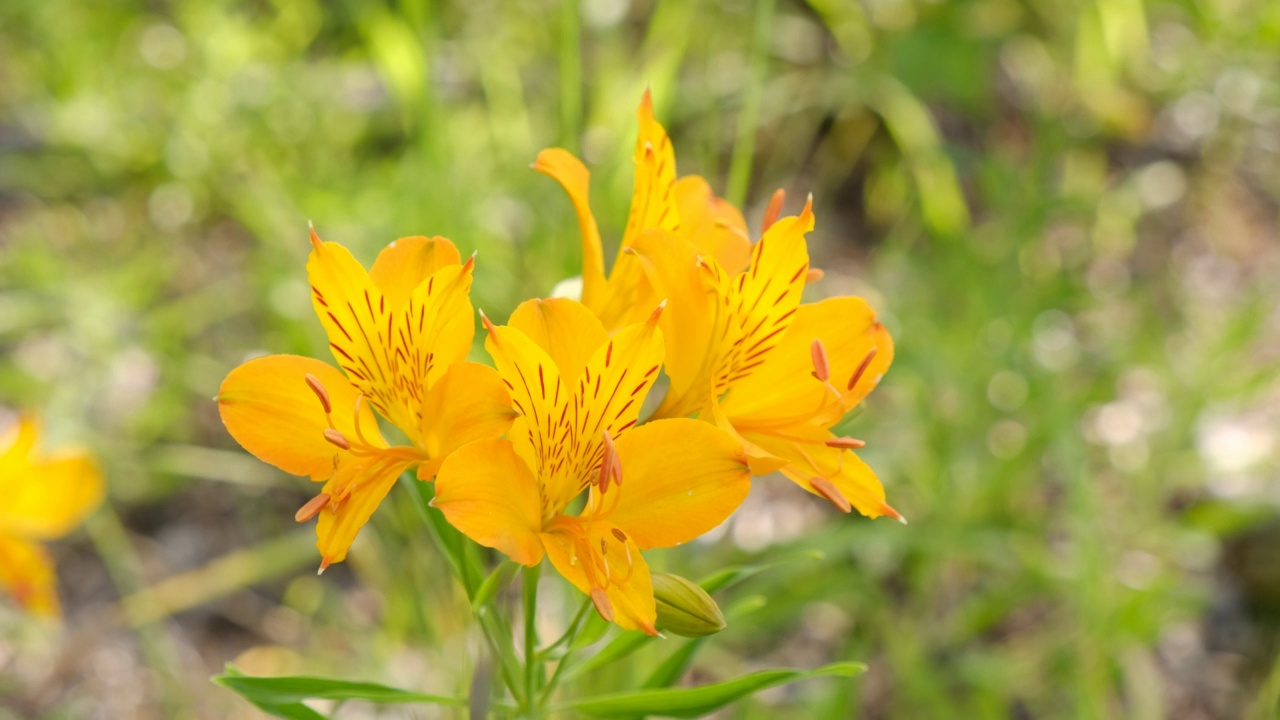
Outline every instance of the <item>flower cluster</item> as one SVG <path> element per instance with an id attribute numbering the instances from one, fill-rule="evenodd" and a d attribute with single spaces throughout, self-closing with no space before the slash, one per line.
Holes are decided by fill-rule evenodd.
<path id="1" fill-rule="evenodd" d="M 797 216 L 780 218 L 784 197 L 778 192 L 766 213 L 762 237 L 752 244 L 742 215 L 697 176 L 677 177 L 673 147 L 646 94 L 640 106 L 633 202 L 614 265 L 606 274 L 601 236 L 589 205 L 589 173 L 579 160 L 561 148 L 542 151 L 533 167 L 561 184 L 575 208 L 582 235 L 582 297 L 527 300 L 501 325 L 480 313 L 492 367 L 466 361 L 477 328 L 469 295 L 474 267 L 446 238 L 404 237 L 384 249 L 368 272 L 342 247 L 313 235 L 308 271 L 313 303 L 338 367 L 298 356 L 276 355 L 251 360 L 229 373 L 217 398 L 224 424 L 240 444 L 262 460 L 325 485 L 296 515 L 300 523 L 316 518 L 322 569 L 344 559 L 357 533 L 404 470 L 436 484 L 433 505 L 458 531 L 528 567 L 545 558 L 590 599 L 601 616 L 629 629 L 655 634 L 654 582 L 642 551 L 686 543 L 722 523 L 747 496 L 752 476 L 776 471 L 843 511 L 903 519 L 888 505 L 875 473 L 853 452 L 864 444 L 830 430 L 877 385 L 894 357 L 892 339 L 864 300 L 852 296 L 802 303 L 805 286 L 823 277 L 809 262 L 805 236 L 815 225 L 810 202 Z M 399 429 L 406 444 L 392 445 L 380 433 L 377 416 Z M 661 401 L 645 418 L 646 399 L 654 386 L 666 387 Z"/>

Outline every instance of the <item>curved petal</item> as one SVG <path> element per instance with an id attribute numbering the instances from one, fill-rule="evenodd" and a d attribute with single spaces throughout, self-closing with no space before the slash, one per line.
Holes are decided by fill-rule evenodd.
<path id="1" fill-rule="evenodd" d="M 423 390 L 436 382 L 452 365 L 465 360 L 473 344 L 475 332 L 475 317 L 469 294 L 472 283 L 474 262 L 470 259 L 461 266 L 446 266 L 434 273 L 415 289 L 397 321 L 395 351 L 400 376 L 399 383 L 405 403 L 411 407 L 423 397 Z"/>
<path id="2" fill-rule="evenodd" d="M 752 249 L 745 220 L 741 212 L 730 203 L 715 196 L 706 180 L 699 176 L 694 175 L 681 178 L 675 184 L 674 191 L 680 219 L 680 235 L 691 241 L 701 254 L 714 258 L 727 272 L 737 274 L 747 267 Z"/>
<path id="3" fill-rule="evenodd" d="M 101 503 L 105 491 L 101 472 L 95 460 L 86 453 L 71 452 L 48 458 L 29 458 L 22 462 L 11 461 L 8 457 L 0 460 L 0 473 L 7 478 L 4 484 L 4 500 L 0 505 L 0 528 L 6 533 L 28 539 L 45 539 L 59 537 L 70 532 Z"/>
<path id="4" fill-rule="evenodd" d="M 512 405 L 523 417 L 522 421 L 517 421 L 510 432 L 514 438 L 522 428 L 530 446 L 529 451 L 536 462 L 529 465 L 544 488 L 564 465 L 562 440 L 569 430 L 568 424 L 571 392 L 562 379 L 557 366 L 548 353 L 518 329 L 506 326 L 495 326 L 485 318 L 488 335 L 485 346 L 510 393 Z"/>
<path id="5" fill-rule="evenodd" d="M 312 231 L 313 250 L 307 264 L 314 308 L 328 335 L 334 357 L 350 379 L 380 413 L 417 442 L 421 401 L 426 389 L 451 364 L 465 358 L 475 331 L 469 298 L 472 264 L 445 266 L 418 283 L 403 306 L 397 307 L 386 299 L 365 270 L 341 244 L 322 242 Z M 401 276 L 395 283 L 398 290 L 413 282 Z"/>
<path id="6" fill-rule="evenodd" d="M 479 544 L 499 550 L 518 563 L 531 566 L 541 562 L 543 547 L 538 534 L 542 526 L 542 512 L 537 482 L 524 461 L 516 454 L 509 441 L 501 439 L 485 439 L 470 443 L 448 456 L 436 478 L 436 494 L 432 503 L 454 527 Z"/>
<path id="7" fill-rule="evenodd" d="M 381 251 L 369 271 L 370 278 L 391 307 L 400 308 L 407 302 L 415 289 L 435 272 L 447 266 L 461 264 L 460 255 L 455 245 L 448 239 L 441 237 L 412 236 L 397 239 Z"/>
<path id="8" fill-rule="evenodd" d="M 322 555 L 321 571 L 333 563 L 343 561 L 360 529 L 364 526 L 395 483 L 401 473 L 412 465 L 413 461 L 388 461 L 384 456 L 380 455 L 357 460 L 340 468 L 323 488 L 331 499 L 317 515 L 317 548 Z"/>
<path id="9" fill-rule="evenodd" d="M 731 280 L 727 287 L 728 311 L 733 318 L 733 332 L 726 338 L 731 341 L 718 361 L 714 373 L 716 395 L 749 374 L 767 360 L 768 352 L 777 345 L 793 318 L 800 303 L 808 267 L 808 257 L 805 234 L 813 228 L 813 216 L 809 202 L 800 216 L 784 218 L 771 226 L 753 249 L 750 268 Z"/>
<path id="10" fill-rule="evenodd" d="M 632 538 L 641 549 L 672 546 L 688 542 L 718 526 L 742 503 L 750 489 L 750 468 L 741 442 L 730 434 L 706 422 L 682 418 L 649 422 L 620 437 L 617 442 L 617 451 L 623 468 L 622 483 L 610 492 L 617 492 L 616 506 L 607 519 Z M 607 496 L 597 500 L 607 507 L 610 501 Z"/>
<path id="11" fill-rule="evenodd" d="M 476 363 L 459 363 L 449 367 L 445 374 L 429 391 L 423 403 L 422 446 L 432 459 L 419 466 L 418 479 L 428 480 L 433 477 L 449 454 L 471 441 L 486 438 L 495 438 L 508 431 L 517 415 L 512 408 L 509 393 L 495 369 Z"/>
<path id="12" fill-rule="evenodd" d="M 531 299 L 517 307 L 508 321 L 508 326 L 519 330 L 548 353 L 557 366 L 562 378 L 575 378 L 581 375 L 584 367 L 591 356 L 607 340 L 607 334 L 597 318 L 584 304 L 564 298 Z"/>
<path id="13" fill-rule="evenodd" d="M 636 166 L 633 196 L 626 228 L 620 248 L 625 248 L 632 244 L 642 232 L 653 229 L 677 230 L 681 223 L 675 197 L 676 165 L 673 147 L 663 126 L 654 118 L 651 94 L 646 89 L 637 112 L 639 127 L 633 157 Z"/>
<path id="14" fill-rule="evenodd" d="M 674 233 L 655 231 L 641 235 L 632 250 L 654 287 L 668 302 L 660 323 L 665 341 L 665 369 L 670 381 L 666 395 L 655 417 L 683 417 L 696 412 L 711 391 L 711 374 L 715 361 L 723 352 L 727 315 L 719 292 L 696 248 L 688 241 Z"/>
<path id="15" fill-rule="evenodd" d="M 541 537 L 548 556 L 555 568 L 579 590 L 591 596 L 598 610 L 612 614 L 612 620 L 625 629 L 642 631 L 655 636 L 656 611 L 650 571 L 638 548 L 629 537 L 619 541 L 615 526 L 605 522 L 591 522 L 542 533 Z M 601 602 L 592 588 L 603 590 L 608 602 Z"/>
<path id="16" fill-rule="evenodd" d="M 533 165 L 533 169 L 556 180 L 569 196 L 576 212 L 582 237 L 583 272 L 583 301 L 590 307 L 602 302 L 605 289 L 604 261 L 600 233 L 589 205 L 589 172 L 580 160 L 567 151 L 559 148 L 552 148 L 541 151 Z"/>
<path id="17" fill-rule="evenodd" d="M 315 481 L 329 479 L 340 465 L 350 462 L 353 456 L 325 439 L 324 432 L 328 427 L 322 402 L 307 383 L 306 375 L 314 376 L 324 389 L 332 409 L 331 418 L 335 429 L 351 440 L 359 438 L 355 426 L 358 391 L 341 373 L 329 365 L 315 359 L 291 355 L 272 355 L 251 360 L 234 369 L 226 378 L 216 399 L 223 424 L 239 444 L 258 458 L 291 474 L 308 476 Z M 366 438 L 377 447 L 386 447 L 368 403 L 361 403 L 360 426 Z"/>
<path id="18" fill-rule="evenodd" d="M 800 306 L 790 327 L 762 365 L 736 383 L 722 401 L 723 410 L 739 429 L 789 425 L 798 421 L 812 421 L 828 428 L 860 402 L 874 389 L 890 366 L 894 353 L 892 338 L 864 299 L 854 297 L 838 297 Z M 821 341 L 828 359 L 829 385 L 813 377 L 812 346 L 815 340 Z M 860 375 L 852 387 L 848 387 L 855 374 Z M 863 367 L 864 360 L 874 351 L 870 361 Z"/>
<path id="19" fill-rule="evenodd" d="M 6 429 L 5 433 L 0 439 L 0 444 L 4 449 L 0 453 L 0 465 L 14 462 L 18 463 L 25 462 L 33 453 L 38 442 L 41 428 L 40 423 L 34 416 L 28 415 L 19 416 L 18 421 Z M 0 473 L 0 488 L 8 480 L 16 480 L 16 478 L 8 478 Z"/>
<path id="20" fill-rule="evenodd" d="M 851 450 L 828 447 L 819 443 L 807 443 L 756 433 L 743 433 L 747 439 L 788 462 L 780 472 L 807 491 L 824 498 L 839 506 L 841 497 L 860 513 L 870 518 L 886 515 L 898 519 L 902 516 L 885 503 L 884 489 L 874 471 Z M 821 478 L 831 485 L 829 489 L 814 485 L 814 478 Z M 833 497 L 829 494 L 832 488 L 839 493 L 839 497 Z"/>
<path id="21" fill-rule="evenodd" d="M 34 614 L 42 616 L 56 616 L 60 614 L 53 563 L 44 549 L 37 544 L 0 534 L 0 589 L 10 596 L 21 607 Z"/>

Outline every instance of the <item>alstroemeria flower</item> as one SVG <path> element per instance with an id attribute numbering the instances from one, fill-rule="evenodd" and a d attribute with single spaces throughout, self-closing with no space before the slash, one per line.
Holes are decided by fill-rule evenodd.
<path id="1" fill-rule="evenodd" d="M 698 412 L 744 439 L 756 474 L 779 470 L 807 491 L 822 496 L 846 513 L 854 508 L 871 518 L 886 515 L 902 520 L 902 516 L 885 503 L 883 487 L 873 471 L 851 450 L 862 446 L 861 441 L 833 435 L 831 429 L 875 387 L 893 360 L 893 341 L 864 300 L 854 297 L 839 297 L 801 305 L 804 286 L 811 276 L 805 236 L 815 225 L 810 201 L 799 215 L 772 222 L 778 209 L 771 208 L 763 238 L 753 246 L 748 269 L 729 273 L 691 243 L 662 230 L 643 234 L 629 250 L 648 274 L 651 286 L 671 299 L 662 327 L 668 339 L 666 371 L 671 381 L 668 393 L 654 417 L 680 417 Z"/>
<path id="2" fill-rule="evenodd" d="M 654 119 L 650 93 L 646 90 L 638 110 L 639 130 L 634 150 L 635 182 L 628 222 L 620 244 L 621 251 L 631 247 L 644 232 L 657 229 L 670 231 L 692 243 L 702 255 L 714 259 L 729 272 L 738 272 L 747 265 L 750 249 L 745 220 L 735 207 L 714 195 L 705 179 L 695 175 L 677 179 L 674 150 L 664 127 Z M 610 274 L 606 278 L 601 236 L 589 204 L 589 172 L 581 162 L 566 150 L 554 148 L 541 151 L 532 167 L 558 181 L 569 195 L 579 221 L 583 247 L 582 300 L 596 315 L 610 333 L 625 325 L 639 321 L 664 298 L 656 292 L 633 257 L 620 251 Z"/>
<path id="3" fill-rule="evenodd" d="M 470 299 L 473 259 L 462 264 L 455 246 L 445 238 L 403 237 L 382 251 L 368 273 L 341 244 L 322 242 L 312 230 L 313 248 L 307 266 L 314 308 L 327 332 L 330 346 L 341 371 L 319 360 L 291 355 L 272 355 L 248 361 L 229 373 L 216 400 L 229 433 L 251 454 L 287 472 L 326 482 L 321 492 L 299 510 L 295 518 L 301 523 L 318 516 L 317 534 L 323 569 L 344 559 L 352 542 L 402 472 L 416 467 L 419 480 L 431 480 L 448 454 L 472 440 L 504 434 L 515 416 L 507 391 L 494 369 L 464 361 L 473 341 L 474 323 Z M 410 444 L 391 447 L 379 430 L 374 410 L 401 431 Z"/>
<path id="4" fill-rule="evenodd" d="M 685 543 L 721 524 L 749 492 L 750 474 L 742 443 L 728 432 L 696 419 L 667 419 L 635 427 L 642 402 L 657 375 L 665 354 L 658 323 L 661 307 L 642 322 L 624 326 L 611 337 L 587 307 L 570 299 L 526 301 L 512 316 L 507 326 L 495 327 L 487 321 L 487 347 L 522 416 L 512 426 L 507 439 L 483 439 L 463 447 L 446 460 L 437 478 L 434 504 L 454 526 L 480 544 L 500 550 L 519 563 L 532 567 L 547 555 L 556 569 L 593 601 L 601 616 L 624 627 L 655 634 L 656 611 L 650 573 L 640 551 Z M 568 513 L 570 503 L 587 490 L 586 506 L 576 516 Z"/>
<path id="5" fill-rule="evenodd" d="M 51 616 L 60 614 L 53 562 L 39 542 L 64 536 L 76 528 L 103 500 L 104 484 L 99 468 L 91 455 L 81 451 L 65 450 L 46 457 L 36 449 L 39 433 L 38 425 L 32 418 L 22 418 L 0 441 L 0 511 L 0 587 L 20 605 L 35 614 Z"/>

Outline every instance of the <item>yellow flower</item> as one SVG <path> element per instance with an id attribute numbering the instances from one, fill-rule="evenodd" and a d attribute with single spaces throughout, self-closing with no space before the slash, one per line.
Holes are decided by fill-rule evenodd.
<path id="1" fill-rule="evenodd" d="M 494 369 L 464 361 L 475 335 L 470 295 L 473 259 L 461 264 L 457 249 L 446 238 L 404 237 L 383 250 L 368 273 L 341 244 L 322 242 L 312 230 L 313 249 L 307 267 L 314 309 L 326 330 L 332 352 L 342 372 L 319 360 L 289 355 L 273 355 L 248 361 L 228 374 L 217 397 L 221 417 L 231 435 L 251 454 L 287 472 L 326 482 L 323 491 L 297 511 L 299 523 L 318 516 L 317 534 L 323 569 L 344 559 L 354 538 L 403 471 L 416 467 L 419 480 L 431 480 L 449 453 L 474 439 L 501 436 L 515 418 L 506 389 Z M 402 432 L 410 444 L 391 447 L 379 430 L 374 410 Z"/>
<path id="2" fill-rule="evenodd" d="M 685 543 L 719 525 L 741 502 L 749 491 L 750 473 L 740 440 L 708 423 L 689 419 L 667 419 L 635 427 L 639 411 L 663 361 L 662 333 L 657 329 L 661 306 L 642 322 L 624 326 L 611 337 L 587 307 L 569 299 L 527 301 L 516 310 L 507 326 L 497 327 L 485 320 L 489 335 L 485 343 L 522 416 L 513 423 L 507 439 L 483 439 L 460 449 L 446 460 L 437 478 L 434 504 L 454 526 L 481 545 L 496 548 L 523 565 L 537 565 L 546 554 L 559 572 L 591 598 L 602 617 L 625 627 L 655 634 L 656 611 L 650 572 L 639 551 Z M 578 515 L 568 514 L 569 504 L 586 489 L 589 496 Z"/>
<path id="3" fill-rule="evenodd" d="M 101 503 L 104 491 L 103 479 L 96 463 L 86 452 L 63 451 L 47 457 L 35 450 L 40 429 L 32 418 L 23 418 L 0 441 L 0 508 L 0 587 L 24 607 L 35 614 L 53 616 L 60 612 L 55 586 L 55 576 L 52 560 L 38 542 L 64 536 L 80 524 L 85 517 Z"/>
<path id="4" fill-rule="evenodd" d="M 665 129 L 654 118 L 650 93 L 646 90 L 638 110 L 639 130 L 633 156 L 636 168 L 634 192 L 627 225 L 619 248 L 626 251 L 647 231 L 658 229 L 670 231 L 694 244 L 702 255 L 715 259 L 722 266 L 733 273 L 745 268 L 751 248 L 742 214 L 729 203 L 715 196 L 706 181 L 697 175 L 677 179 L 674 151 Z M 634 257 L 620 252 L 606 279 L 601 237 L 589 204 L 589 172 L 577 158 L 561 148 L 542 150 L 532 167 L 558 181 L 568 194 L 578 216 L 583 246 L 582 301 L 611 333 L 626 324 L 642 321 L 649 310 L 664 299 L 652 288 Z"/>
<path id="5" fill-rule="evenodd" d="M 847 296 L 801 306 L 804 285 L 821 277 L 821 271 L 810 269 L 804 235 L 814 227 L 810 205 L 798 216 L 778 220 L 784 195 L 776 193 L 766 213 L 764 237 L 752 247 L 741 214 L 726 201 L 716 198 L 702 178 L 676 179 L 674 152 L 666 132 L 654 118 L 647 92 L 639 109 L 640 130 L 634 153 L 637 173 L 628 223 L 612 273 L 605 278 L 599 231 L 588 205 L 588 173 L 579 161 L 562 149 L 544 150 L 533 167 L 561 182 L 575 206 L 583 239 L 583 301 L 612 333 L 664 297 L 672 303 L 661 324 L 667 340 L 666 369 L 671 385 L 656 417 L 684 417 L 697 412 L 740 435 L 747 445 L 755 473 L 779 470 L 806 490 L 826 498 L 846 513 L 854 508 L 869 516 L 902 517 L 884 502 L 884 490 L 874 472 L 851 451 L 862 443 L 833 435 L 829 430 L 873 389 L 893 359 L 892 339 L 863 300 Z"/>
<path id="6" fill-rule="evenodd" d="M 902 516 L 884 502 L 884 489 L 873 471 L 851 451 L 864 443 L 835 435 L 829 430 L 866 397 L 890 366 L 894 350 L 891 337 L 864 300 L 854 297 L 838 297 L 802 305 L 801 294 L 811 275 L 805 237 L 815 224 L 810 201 L 799 215 L 772 222 L 773 210 L 762 239 L 754 245 L 748 269 L 736 274 L 724 271 L 713 259 L 701 256 L 696 247 L 671 233 L 647 233 L 630 250 L 648 274 L 651 285 L 672 299 L 662 325 L 668 341 L 666 370 L 670 380 L 669 391 L 654 417 L 679 417 L 702 411 L 703 417 L 742 437 L 756 474 L 778 470 L 806 490 L 823 497 L 846 513 L 855 508 L 867 517 L 889 516 L 902 521 Z"/>

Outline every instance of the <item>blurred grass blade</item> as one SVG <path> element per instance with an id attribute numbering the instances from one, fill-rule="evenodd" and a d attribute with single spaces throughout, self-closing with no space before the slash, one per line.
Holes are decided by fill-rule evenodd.
<path id="1" fill-rule="evenodd" d="M 733 680 L 692 688 L 648 690 L 573 700 L 561 706 L 561 710 L 575 712 L 595 717 L 616 717 L 622 715 L 659 715 L 681 718 L 694 718 L 710 713 L 742 698 L 764 689 L 805 679 L 821 677 L 855 677 L 866 670 L 866 665 L 854 662 L 841 662 L 808 671 L 785 670 L 779 669 L 756 672 Z"/>
<path id="2" fill-rule="evenodd" d="M 867 79 L 869 103 L 880 116 L 901 152 L 909 168 L 916 187 L 923 218 L 930 231 L 947 237 L 968 228 L 970 218 L 955 168 L 943 150 L 939 132 L 927 108 L 907 87 L 889 76 L 880 75 Z"/>
<path id="3" fill-rule="evenodd" d="M 335 679 L 297 676 L 277 677 L 251 677 L 245 675 L 229 664 L 222 675 L 215 676 L 212 681 L 237 693 L 261 708 L 263 704 L 275 707 L 287 707 L 311 699 L 344 700 L 359 700 L 382 704 L 417 703 L 466 707 L 466 699 L 414 692 L 373 683 L 348 681 Z"/>

